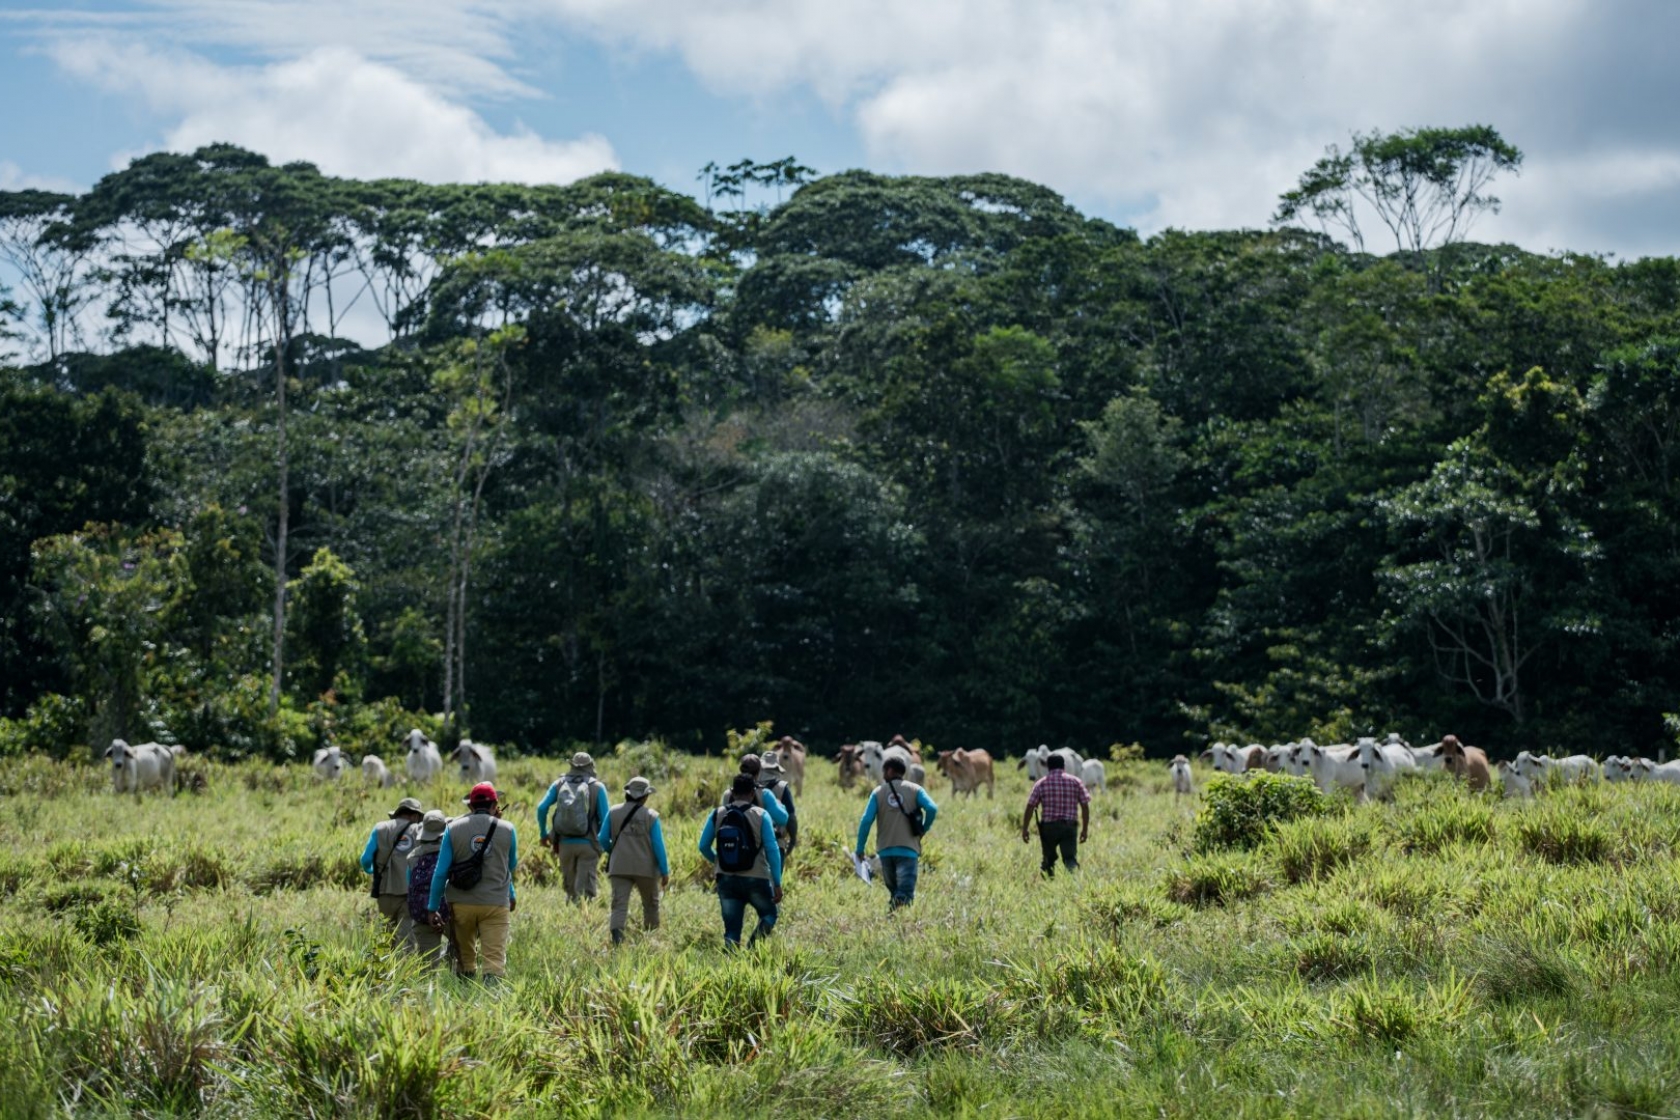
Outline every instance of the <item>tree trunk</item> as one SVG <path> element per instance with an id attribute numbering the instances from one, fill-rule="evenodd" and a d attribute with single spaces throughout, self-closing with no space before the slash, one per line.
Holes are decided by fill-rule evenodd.
<path id="1" fill-rule="evenodd" d="M 286 345 L 285 312 L 281 302 L 285 295 L 283 286 L 278 296 L 273 298 L 276 327 L 274 354 L 276 378 L 277 430 L 278 519 L 275 556 L 275 590 L 273 636 L 273 672 L 269 705 L 270 716 L 277 714 L 283 685 L 289 507 L 288 452 L 287 446 L 285 354 Z"/>

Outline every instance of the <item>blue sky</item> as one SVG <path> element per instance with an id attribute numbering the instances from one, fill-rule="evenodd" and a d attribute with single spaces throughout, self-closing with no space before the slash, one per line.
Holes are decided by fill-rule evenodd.
<path id="1" fill-rule="evenodd" d="M 1506 207 L 1473 232 L 1543 250 L 1680 255 L 1680 70 L 1669 57 L 1680 36 L 1680 4 L 1664 0 L 1378 0 L 1356 5 L 1327 0 L 842 0 L 114 0 L 34 5 L 0 0 L 0 96 L 11 109 L 0 128 L 0 186 L 83 187 L 133 154 L 223 139 L 342 175 L 557 181 L 613 166 L 689 190 L 702 163 L 792 155 L 824 172 L 858 165 L 896 174 L 999 170 L 1048 184 L 1085 210 L 1143 230 L 1264 225 L 1281 191 L 1325 148 L 1355 129 L 1490 122 L 1529 155 L 1522 176 L 1496 185 Z"/>

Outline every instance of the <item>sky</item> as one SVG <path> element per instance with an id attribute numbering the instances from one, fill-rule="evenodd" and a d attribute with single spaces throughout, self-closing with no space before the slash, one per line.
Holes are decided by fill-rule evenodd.
<path id="1" fill-rule="evenodd" d="M 1140 230 L 1262 227 L 1303 169 L 1354 131 L 1490 123 L 1527 155 L 1521 175 L 1494 183 L 1504 208 L 1472 229 L 1474 239 L 1617 256 L 1680 255 L 1680 66 L 1680 0 L 848 0 L 70 0 L 55 4 L 0 1 L 0 188 L 83 189 L 138 154 L 228 140 L 279 160 L 308 159 L 333 175 L 463 181 L 565 182 L 610 167 L 692 191 L 702 164 L 793 157 L 825 174 L 857 166 L 895 175 L 999 171 L 1049 185 L 1085 212 Z"/>

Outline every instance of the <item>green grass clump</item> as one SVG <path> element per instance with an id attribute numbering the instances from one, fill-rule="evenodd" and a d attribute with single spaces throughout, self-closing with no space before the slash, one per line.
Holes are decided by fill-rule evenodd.
<path id="1" fill-rule="evenodd" d="M 1166 877 L 1165 892 L 1170 901 L 1195 908 L 1222 906 L 1258 895 L 1270 888 L 1270 883 L 1262 868 L 1251 860 L 1239 857 L 1196 857 L 1185 866 L 1169 870 Z"/>
<path id="2" fill-rule="evenodd" d="M 1564 865 L 1598 863 L 1611 859 L 1615 851 L 1615 844 L 1611 835 L 1603 826 L 1577 812 L 1547 808 L 1520 820 L 1516 824 L 1517 838 L 1525 850 L 1551 863 Z"/>
<path id="3" fill-rule="evenodd" d="M 1444 794 L 1432 803 L 1422 804 L 1395 820 L 1393 827 L 1402 850 L 1410 853 L 1433 854 L 1447 849 L 1487 844 L 1494 841 L 1496 833 L 1494 808 L 1487 802 L 1457 791 L 1455 787 L 1448 791 L 1434 790 Z"/>
<path id="4" fill-rule="evenodd" d="M 1351 816 L 1315 816 L 1275 824 L 1267 846 L 1285 880 L 1291 884 L 1319 878 L 1364 856 L 1372 845 L 1372 830 L 1368 823 Z"/>
<path id="5" fill-rule="evenodd" d="M 1192 847 L 1203 853 L 1227 849 L 1254 849 L 1265 840 L 1276 825 L 1303 817 L 1320 815 L 1330 810 L 1330 800 L 1308 779 L 1265 773 L 1256 773 L 1238 777 L 1219 775 L 1208 782 L 1203 793 L 1203 807 L 1196 817 Z"/>

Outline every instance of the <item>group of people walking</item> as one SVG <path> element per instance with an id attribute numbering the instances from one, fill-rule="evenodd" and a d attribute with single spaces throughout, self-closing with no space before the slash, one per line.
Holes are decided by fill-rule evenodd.
<path id="1" fill-rule="evenodd" d="M 502 818 L 500 797 L 491 782 L 481 782 L 463 799 L 467 811 L 452 819 L 408 796 L 370 832 L 360 865 L 372 877 L 371 893 L 394 938 L 436 966 L 453 957 L 458 974 L 494 981 L 504 976 L 516 896 L 514 878 L 519 862 L 517 829 Z M 625 939 L 632 893 L 640 898 L 644 931 L 659 929 L 662 894 L 669 887 L 670 866 L 659 815 L 648 803 L 655 787 L 643 776 L 627 782 L 621 803 L 613 805 L 587 751 L 572 755 L 568 772 L 552 784 L 536 808 L 539 839 L 555 852 L 566 897 L 577 904 L 598 897 L 598 869 L 603 853 L 610 887 L 609 936 L 615 946 Z M 756 917 L 748 945 L 770 935 L 778 920 L 786 862 L 799 841 L 798 809 L 776 752 L 745 755 L 720 805 L 708 814 L 697 848 L 713 866 L 726 948 L 739 947 L 749 907 Z M 940 810 L 926 790 L 906 778 L 906 764 L 891 756 L 882 765 L 882 781 L 867 801 L 858 827 L 854 857 L 861 871 L 872 828 L 890 913 L 913 903 L 924 840 Z M 1059 756 L 1050 757 L 1048 774 L 1033 785 L 1021 823 L 1024 843 L 1035 811 L 1040 815 L 1043 875 L 1052 876 L 1058 853 L 1069 871 L 1077 868 L 1077 846 L 1088 836 L 1090 795 L 1079 778 L 1067 773 Z"/>

